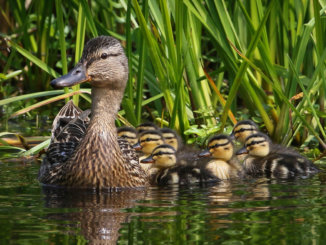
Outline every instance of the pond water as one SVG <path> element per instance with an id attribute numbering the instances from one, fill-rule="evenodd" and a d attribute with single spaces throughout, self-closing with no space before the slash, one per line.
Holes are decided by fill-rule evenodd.
<path id="1" fill-rule="evenodd" d="M 1 162 L 0 167 L 0 244 L 188 244 L 326 244 L 326 168 L 320 165 L 322 172 L 308 179 L 286 180 L 272 180 L 263 178 L 246 180 L 240 180 L 209 186 L 170 186 L 162 188 L 152 187 L 146 190 L 126 191 L 115 193 L 98 193 L 90 191 L 72 191 L 42 188 L 36 179 L 39 163 Z"/>

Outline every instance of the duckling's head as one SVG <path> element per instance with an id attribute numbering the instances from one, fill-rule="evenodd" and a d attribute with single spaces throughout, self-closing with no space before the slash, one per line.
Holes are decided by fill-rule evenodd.
<path id="1" fill-rule="evenodd" d="M 258 126 L 252 121 L 250 120 L 245 120 L 238 122 L 234 127 L 231 136 L 231 137 L 235 137 L 234 138 L 242 143 L 244 143 L 247 137 L 252 134 L 259 132 Z"/>
<path id="2" fill-rule="evenodd" d="M 136 129 L 139 134 L 144 132 L 147 131 L 157 130 L 159 129 L 158 126 L 157 127 L 154 123 L 150 122 L 146 122 L 144 123 L 143 123 L 137 126 Z"/>
<path id="3" fill-rule="evenodd" d="M 261 133 L 256 133 L 247 137 L 245 141 L 245 146 L 237 152 L 237 154 L 241 154 L 246 153 L 252 156 L 259 157 L 264 157 L 268 155 L 270 151 L 271 145 L 271 141 L 269 137 L 265 134 Z"/>
<path id="4" fill-rule="evenodd" d="M 140 150 L 144 153 L 147 154 L 151 154 L 152 152 L 155 148 L 156 147 L 165 143 L 162 134 L 161 135 L 160 131 L 154 130 L 148 130 L 150 131 L 146 131 L 140 134 L 138 142 L 138 144 L 134 146 L 136 150 Z"/>
<path id="5" fill-rule="evenodd" d="M 141 163 L 153 163 L 155 168 L 156 167 L 162 169 L 170 167 L 176 165 L 177 161 L 176 156 L 176 150 L 171 146 L 167 144 L 162 144 L 164 145 L 157 146 L 153 151 L 150 156 L 142 160 L 141 159 Z"/>
<path id="6" fill-rule="evenodd" d="M 217 159 L 220 159 L 225 161 L 229 161 L 233 156 L 234 147 L 230 136 L 225 135 L 221 134 L 213 137 L 208 141 L 208 147 L 207 145 L 208 150 L 201 153 L 198 155 L 201 157 L 211 156 Z"/>
<path id="7" fill-rule="evenodd" d="M 80 60 L 76 66 L 67 74 L 52 81 L 51 85 L 58 88 L 69 87 L 85 82 L 90 82 L 93 87 L 108 87 L 113 90 L 124 90 L 128 77 L 128 61 L 120 42 L 115 38 L 108 36 L 99 36 L 88 41 L 85 46 Z"/>
<path id="8" fill-rule="evenodd" d="M 181 140 L 178 134 L 173 130 L 169 128 L 162 128 L 160 130 L 163 136 L 165 143 L 170 145 L 171 146 L 176 150 L 178 150 L 180 148 L 181 144 Z"/>
<path id="9" fill-rule="evenodd" d="M 137 136 L 137 132 L 135 128 L 131 127 L 123 126 L 125 127 L 119 127 L 117 131 L 119 137 L 120 137 L 128 141 L 131 146 L 137 144 L 138 140 Z"/>

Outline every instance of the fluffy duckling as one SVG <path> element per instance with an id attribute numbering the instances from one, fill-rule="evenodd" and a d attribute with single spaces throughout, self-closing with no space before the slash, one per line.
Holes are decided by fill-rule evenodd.
<path id="1" fill-rule="evenodd" d="M 237 160 L 234 156 L 234 146 L 232 142 L 231 137 L 226 135 L 218 135 L 213 137 L 209 140 L 207 150 L 199 154 L 200 157 L 206 157 L 210 156 L 212 159 L 206 164 L 204 164 L 204 168 L 210 171 L 215 176 L 222 180 L 225 180 L 233 178 L 237 178 L 241 177 L 242 169 Z"/>
<path id="2" fill-rule="evenodd" d="M 183 146 L 182 141 L 179 135 L 173 130 L 169 128 L 164 128 L 160 129 L 161 134 L 162 133 L 165 143 L 168 144 L 173 147 L 176 151 L 180 150 Z"/>
<path id="3" fill-rule="evenodd" d="M 162 133 L 165 143 L 170 145 L 171 146 L 176 150 L 179 157 L 180 158 L 197 158 L 200 151 L 198 148 L 192 146 L 186 145 L 184 145 L 181 138 L 177 133 L 177 132 L 169 128 L 164 128 L 160 129 L 161 134 Z M 206 160 L 200 160 L 204 162 Z"/>
<path id="4" fill-rule="evenodd" d="M 299 176 L 308 176 L 316 173 L 320 170 L 309 160 L 301 155 L 297 152 L 291 149 L 275 144 L 273 144 L 268 136 L 262 133 L 256 133 L 251 135 L 246 139 L 245 143 L 245 147 L 240 150 L 237 154 L 242 154 L 242 152 L 246 152 L 248 155 L 245 159 L 243 163 L 244 168 L 246 173 L 252 175 L 260 175 L 265 173 L 268 177 L 281 178 L 289 178 Z"/>
<path id="5" fill-rule="evenodd" d="M 146 164 L 153 163 L 149 173 L 150 179 L 150 183 L 159 185 L 176 184 L 190 184 L 195 183 L 216 182 L 221 181 L 209 171 L 194 166 L 194 164 L 189 165 L 188 162 L 192 161 L 199 161 L 199 159 L 192 158 L 184 159 L 186 158 L 180 159 L 175 149 L 171 146 L 167 144 L 163 144 L 156 147 L 150 156 L 141 160 L 141 164 Z"/>
<path id="6" fill-rule="evenodd" d="M 159 132 L 161 131 L 153 130 L 148 130 L 150 131 L 145 131 L 139 135 L 138 143 L 133 146 L 137 151 L 140 151 L 144 154 L 139 159 L 141 167 L 147 172 L 148 172 L 151 167 L 151 165 L 147 164 L 143 164 L 142 165 L 141 160 L 149 156 L 155 148 L 156 147 L 165 143 L 164 140 L 163 135 Z"/>
<path id="7" fill-rule="evenodd" d="M 136 129 L 138 133 L 139 134 L 140 134 L 146 131 L 159 130 L 159 127 L 153 123 L 151 122 L 147 122 L 143 123 L 137 126 Z"/>
<path id="8" fill-rule="evenodd" d="M 153 130 L 148 130 L 150 131 L 145 131 L 139 135 L 138 143 L 135 145 L 135 149 L 137 150 L 141 150 L 147 156 L 151 154 L 155 147 L 165 143 L 164 140 L 163 135 L 159 132 L 161 131 Z"/>
<path id="9" fill-rule="evenodd" d="M 235 139 L 243 144 L 244 144 L 247 137 L 252 134 L 259 132 L 259 128 L 258 127 L 253 121 L 249 120 L 242 120 L 235 125 L 232 132 L 231 137 L 234 137 Z"/>
<path id="10" fill-rule="evenodd" d="M 117 131 L 119 137 L 128 141 L 131 146 L 134 146 L 138 141 L 137 132 L 135 128 L 126 126 L 122 126 L 124 127 L 119 127 Z"/>

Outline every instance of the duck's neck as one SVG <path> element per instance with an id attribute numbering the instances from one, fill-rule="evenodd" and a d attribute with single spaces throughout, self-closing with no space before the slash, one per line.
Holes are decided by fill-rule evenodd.
<path id="1" fill-rule="evenodd" d="M 91 125 L 93 126 L 98 125 L 102 130 L 109 126 L 109 129 L 115 128 L 115 119 L 120 106 L 123 95 L 120 91 L 105 87 L 101 88 L 93 87 L 92 90 L 92 110 Z"/>
<path id="2" fill-rule="evenodd" d="M 135 163 L 131 162 L 127 162 L 121 150 L 118 142 L 115 124 L 115 119 L 122 97 L 121 92 L 104 88 L 92 88 L 92 114 L 90 123 L 87 129 L 86 134 L 80 143 L 73 157 L 66 165 L 69 169 L 64 171 L 67 173 L 67 178 L 77 186 L 88 187 L 133 187 L 146 185 L 145 173 L 141 170 L 137 159 Z"/>

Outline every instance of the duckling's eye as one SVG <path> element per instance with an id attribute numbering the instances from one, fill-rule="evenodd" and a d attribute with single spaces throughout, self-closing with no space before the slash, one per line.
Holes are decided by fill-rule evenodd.
<path id="1" fill-rule="evenodd" d="M 225 147 L 224 150 L 229 150 L 229 147 Z"/>
<path id="2" fill-rule="evenodd" d="M 108 54 L 106 53 L 102 53 L 101 55 L 101 59 L 106 59 L 108 56 Z"/>
<path id="3" fill-rule="evenodd" d="M 216 148 L 220 145 L 219 144 L 215 144 L 208 147 L 208 149 L 211 149 Z"/>

